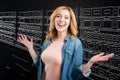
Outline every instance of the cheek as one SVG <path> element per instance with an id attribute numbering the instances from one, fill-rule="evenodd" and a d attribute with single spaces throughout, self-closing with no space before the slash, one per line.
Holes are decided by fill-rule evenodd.
<path id="1" fill-rule="evenodd" d="M 70 21 L 67 22 L 68 28 L 70 25 Z"/>
<path id="2" fill-rule="evenodd" d="M 57 20 L 55 18 L 54 23 L 55 27 L 57 24 Z"/>
<path id="3" fill-rule="evenodd" d="M 55 19 L 54 24 L 54 26 L 57 26 L 57 21 Z"/>
<path id="4" fill-rule="evenodd" d="M 67 24 L 70 25 L 70 20 L 69 21 L 68 19 Z"/>

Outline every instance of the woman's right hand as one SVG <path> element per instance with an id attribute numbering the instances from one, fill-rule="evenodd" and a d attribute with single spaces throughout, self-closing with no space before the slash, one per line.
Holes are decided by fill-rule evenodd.
<path id="1" fill-rule="evenodd" d="M 19 42 L 29 49 L 32 48 L 33 48 L 33 39 L 32 38 L 29 40 L 28 40 L 26 35 L 21 34 L 18 38 L 17 42 L 18 41 Z"/>
<path id="2" fill-rule="evenodd" d="M 29 41 L 26 35 L 21 34 L 18 38 L 18 40 L 17 41 L 24 45 L 26 47 L 27 47 L 30 54 L 33 60 L 35 60 L 37 56 L 37 55 L 33 47 L 33 41 L 32 37 Z"/>

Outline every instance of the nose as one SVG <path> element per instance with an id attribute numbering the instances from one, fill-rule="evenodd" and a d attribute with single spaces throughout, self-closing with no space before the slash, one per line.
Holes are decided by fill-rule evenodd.
<path id="1" fill-rule="evenodd" d="M 60 21 L 64 21 L 64 17 L 62 17 L 61 16 Z"/>

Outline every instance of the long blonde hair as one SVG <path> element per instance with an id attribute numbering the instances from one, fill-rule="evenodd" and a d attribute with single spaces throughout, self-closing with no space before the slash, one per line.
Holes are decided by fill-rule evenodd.
<path id="1" fill-rule="evenodd" d="M 68 10 L 70 14 L 70 24 L 68 28 L 68 33 L 70 34 L 71 38 L 72 39 L 77 36 L 78 32 L 77 20 L 76 19 L 75 15 L 73 11 L 70 7 L 65 6 L 61 6 L 57 8 L 56 8 L 53 12 L 50 17 L 50 25 L 48 34 L 46 35 L 46 39 L 51 39 L 49 38 L 53 39 L 57 37 L 57 31 L 55 27 L 55 21 L 54 21 L 56 16 L 56 14 L 57 16 L 60 11 L 61 10 Z"/>

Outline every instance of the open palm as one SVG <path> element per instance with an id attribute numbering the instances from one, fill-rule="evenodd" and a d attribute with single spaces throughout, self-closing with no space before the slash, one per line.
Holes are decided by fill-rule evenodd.
<path id="1" fill-rule="evenodd" d="M 94 63 L 102 61 L 106 61 L 110 58 L 113 57 L 114 53 L 109 53 L 111 54 L 104 55 L 103 51 L 102 53 L 100 53 L 92 57 L 91 57 L 90 61 L 93 63 Z"/>
<path id="2" fill-rule="evenodd" d="M 31 37 L 31 40 L 28 40 L 26 35 L 21 34 L 18 38 L 17 42 L 18 41 L 19 42 L 28 48 L 34 47 L 33 46 L 33 39 Z"/>

